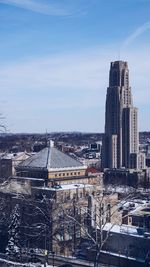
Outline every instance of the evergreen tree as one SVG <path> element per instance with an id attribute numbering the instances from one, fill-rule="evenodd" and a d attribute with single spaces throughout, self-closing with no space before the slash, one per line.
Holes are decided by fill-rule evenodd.
<path id="1" fill-rule="evenodd" d="M 8 244 L 6 248 L 6 253 L 10 259 L 19 260 L 20 260 L 21 256 L 20 236 L 20 230 L 21 220 L 20 213 L 20 209 L 18 204 L 17 203 L 10 217 L 10 222 L 8 230 Z"/>

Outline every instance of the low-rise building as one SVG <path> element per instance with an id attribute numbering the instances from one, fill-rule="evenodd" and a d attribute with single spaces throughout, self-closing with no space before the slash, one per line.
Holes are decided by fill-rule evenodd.
<path id="1" fill-rule="evenodd" d="M 20 164 L 16 167 L 16 171 L 18 176 L 27 177 L 40 178 L 45 179 L 45 182 L 48 186 L 75 183 L 73 184 L 79 183 L 88 184 L 98 184 L 100 180 L 100 176 L 90 176 L 86 174 L 86 172 L 87 166 L 84 165 L 79 161 L 67 155 L 56 148 L 54 146 L 51 140 L 50 145 L 50 146 L 49 146 L 32 156 Z"/>
<path id="2" fill-rule="evenodd" d="M 128 224 L 131 225 L 141 227 L 143 228 L 143 231 L 150 231 L 150 203 L 144 203 L 139 205 L 135 208 L 128 212 L 127 217 L 128 215 Z"/>
<path id="3" fill-rule="evenodd" d="M 104 228 L 103 231 L 103 238 L 105 239 L 106 236 L 108 236 L 107 240 L 104 245 L 103 250 L 105 250 L 109 253 L 113 252 L 118 254 L 118 256 L 121 255 L 127 258 L 136 258 L 137 262 L 141 260 L 146 262 L 147 257 L 149 253 L 150 241 L 150 233 L 145 231 L 143 233 L 143 229 L 135 226 L 125 225 L 114 225 L 110 223 L 107 223 Z"/>
<path id="4" fill-rule="evenodd" d="M 31 156 L 29 153 L 25 152 L 19 152 L 17 153 L 2 153 L 0 156 L 0 179 L 5 179 L 12 176 L 13 175 L 15 175 L 15 169 L 18 165 Z"/>

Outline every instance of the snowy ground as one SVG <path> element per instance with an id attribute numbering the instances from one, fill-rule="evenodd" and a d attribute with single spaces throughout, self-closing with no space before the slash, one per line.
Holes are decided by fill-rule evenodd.
<path id="1" fill-rule="evenodd" d="M 6 263 L 6 266 L 11 267 L 16 267 L 14 266 L 23 267 L 21 266 L 28 267 L 45 267 L 44 264 L 29 263 L 25 264 L 16 262 L 13 262 L 8 260 L 2 259 L 0 257 L 0 263 Z M 84 262 L 85 266 L 88 266 L 88 267 L 93 266 L 93 265 L 92 261 L 90 264 L 89 261 L 87 265 L 86 265 L 86 261 Z M 76 263 L 80 264 L 81 262 L 83 265 L 83 261 L 80 261 L 79 259 L 75 261 L 77 262 Z M 46 264 L 46 267 L 52 267 L 54 266 L 50 265 Z M 106 267 L 106 265 L 105 264 L 101 264 L 101 267 Z M 109 265 L 111 267 L 115 267 L 117 266 Z"/>
<path id="2" fill-rule="evenodd" d="M 43 266 L 41 267 L 45 266 L 40 264 L 26 263 L 27 264 L 23 263 L 15 262 L 9 260 L 3 259 L 0 258 L 0 263 L 6 263 L 6 266 L 12 267 L 15 266 L 22 267 L 20 266 L 28 267 L 32 267 Z M 47 267 L 53 267 L 51 265 L 47 265 Z"/>
<path id="3" fill-rule="evenodd" d="M 20 267 L 24 267 L 22 266 L 27 267 L 45 267 L 45 265 L 43 264 L 37 263 L 33 264 L 35 263 L 30 263 L 22 264 L 24 263 L 13 262 L 8 260 L 2 259 L 0 257 L 0 263 L 6 263 L 7 266 L 12 267 L 16 267 L 14 266 L 18 267 L 16 266 Z M 54 266 L 50 265 L 46 264 L 46 267 L 52 267 Z"/>

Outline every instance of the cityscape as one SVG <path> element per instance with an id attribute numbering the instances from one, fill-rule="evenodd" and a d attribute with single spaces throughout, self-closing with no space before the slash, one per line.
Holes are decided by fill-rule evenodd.
<path id="1" fill-rule="evenodd" d="M 0 174 L 0 267 L 58 267 L 150 267 L 150 143 L 148 82 L 149 62 L 149 55 L 140 54 L 141 50 L 148 41 L 148 37 L 141 37 L 150 27 L 149 17 L 150 3 L 146 0 L 121 1 L 117 0 L 104 2 L 100 0 L 67 1 L 27 0 L 0 0 L 0 29 L 2 36 L 2 42 L 0 46 L 0 83 L 1 93 Z M 93 47 L 92 41 L 98 45 L 103 40 L 105 47 L 108 41 L 113 41 L 118 33 L 123 43 L 117 56 L 112 49 L 111 57 L 107 50 L 103 49 L 101 44 L 99 48 Z M 105 37 L 106 33 L 99 25 L 103 22 L 105 30 L 110 27 L 109 37 Z M 107 59 L 100 62 L 99 54 Z M 99 29 L 101 33 L 100 39 L 96 36 Z M 147 53 L 147 44 L 142 52 Z M 76 46 L 74 37 L 79 41 Z M 125 39 L 124 34 L 130 29 L 128 33 Z M 80 50 L 79 54 L 73 49 Z M 110 16 L 105 17 L 107 11 Z"/>

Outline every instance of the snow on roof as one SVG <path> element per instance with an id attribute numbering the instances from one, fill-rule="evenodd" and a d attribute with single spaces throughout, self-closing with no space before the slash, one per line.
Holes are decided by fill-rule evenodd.
<path id="1" fill-rule="evenodd" d="M 125 234 L 127 235 L 140 236 L 137 229 L 138 229 L 137 227 L 128 225 L 114 225 L 110 223 L 108 223 L 104 226 L 103 230 L 106 231 L 110 231 L 112 233 Z"/>
<path id="2" fill-rule="evenodd" d="M 55 187 L 42 187 L 42 189 L 46 190 L 55 191 L 68 190 L 79 189 L 88 188 L 92 188 L 93 186 L 94 185 L 86 184 L 63 184 L 63 185 Z"/>
<path id="3" fill-rule="evenodd" d="M 27 181 L 25 180 L 34 181 L 45 181 L 45 179 L 43 178 L 29 177 L 18 176 L 14 176 L 10 179 L 15 180 L 22 180 Z"/>
<path id="4" fill-rule="evenodd" d="M 147 201 L 139 199 L 132 199 L 127 201 L 125 200 L 121 200 L 123 201 L 119 202 L 118 206 L 124 208 L 122 209 L 126 208 L 125 209 L 131 208 L 130 209 L 132 208 L 132 210 L 134 210 L 142 206 L 143 207 L 146 203 L 147 205 Z"/>
<path id="5" fill-rule="evenodd" d="M 133 187 L 124 185 L 121 186 L 120 184 L 120 186 L 110 185 L 108 187 L 107 185 L 107 190 L 109 190 L 113 192 L 120 193 L 128 193 L 136 191 L 135 190 Z"/>
<path id="6" fill-rule="evenodd" d="M 136 206 L 136 208 L 130 211 L 129 215 L 132 215 L 143 216 L 147 214 L 148 216 L 150 213 L 150 205 L 149 201 L 148 203 L 145 201 L 146 202 L 140 205 Z"/>
<path id="7" fill-rule="evenodd" d="M 23 152 L 18 152 L 16 153 L 1 153 L 0 155 L 1 159 L 16 159 L 24 155 L 29 155 L 29 153 Z"/>

